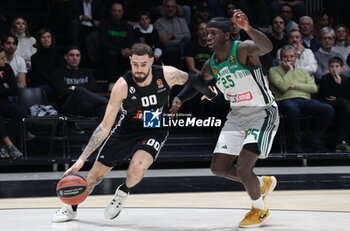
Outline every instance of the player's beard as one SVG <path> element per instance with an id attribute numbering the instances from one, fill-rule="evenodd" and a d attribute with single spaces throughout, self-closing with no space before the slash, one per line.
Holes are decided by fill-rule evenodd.
<path id="1" fill-rule="evenodd" d="M 146 80 L 150 73 L 151 68 L 149 68 L 148 72 L 143 76 L 145 77 L 138 77 L 134 75 L 136 74 L 132 73 L 133 79 L 136 81 L 134 82 L 142 83 Z M 144 74 L 143 72 L 142 74 Z"/>

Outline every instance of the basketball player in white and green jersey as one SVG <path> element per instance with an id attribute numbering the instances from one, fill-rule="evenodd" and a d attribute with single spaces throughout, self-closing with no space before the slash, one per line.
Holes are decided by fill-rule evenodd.
<path id="1" fill-rule="evenodd" d="M 213 18 L 207 25 L 208 45 L 214 52 L 210 60 L 205 63 L 202 72 L 202 76 L 205 80 L 216 79 L 216 85 L 230 103 L 231 110 L 227 116 L 227 120 L 219 136 L 212 160 L 211 169 L 215 175 L 243 183 L 252 201 L 252 209 L 239 224 L 240 227 L 258 227 L 269 221 L 270 215 L 265 202 L 267 194 L 275 188 L 277 181 L 274 176 L 266 176 L 258 177 L 254 174 L 253 169 L 258 158 L 267 158 L 279 124 L 279 119 L 277 105 L 264 77 L 258 57 L 272 51 L 272 43 L 264 34 L 252 28 L 249 24 L 247 16 L 240 10 L 236 10 L 233 16 L 234 21 L 240 28 L 245 30 L 252 40 L 247 40 L 243 42 L 238 41 L 232 42 L 230 38 L 231 26 L 227 18 Z M 192 95 L 184 90 L 174 99 L 173 107 L 178 107 Z"/>

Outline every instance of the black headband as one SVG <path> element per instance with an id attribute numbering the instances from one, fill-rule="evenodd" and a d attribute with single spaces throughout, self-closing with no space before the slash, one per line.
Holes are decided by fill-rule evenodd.
<path id="1" fill-rule="evenodd" d="M 207 23 L 207 28 L 215 28 L 223 30 L 225 32 L 230 32 L 231 34 L 231 25 L 230 27 L 227 23 L 217 22 L 215 22 L 211 21 Z"/>

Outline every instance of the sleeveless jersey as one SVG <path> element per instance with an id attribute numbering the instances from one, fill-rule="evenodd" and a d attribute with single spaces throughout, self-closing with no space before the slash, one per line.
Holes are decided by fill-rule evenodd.
<path id="1" fill-rule="evenodd" d="M 126 72 L 122 77 L 124 78 L 127 83 L 128 87 L 128 93 L 127 97 L 123 102 L 121 106 L 120 112 L 120 117 L 117 125 L 127 129 L 138 130 L 143 129 L 143 112 L 146 110 L 157 110 L 161 112 L 161 115 L 168 110 L 169 102 L 170 89 L 164 77 L 163 71 L 163 67 L 154 65 L 152 67 L 152 79 L 151 83 L 147 86 L 141 87 L 137 85 L 133 79 L 131 71 Z M 145 129 L 150 130 L 150 127 Z"/>
<path id="2" fill-rule="evenodd" d="M 274 102 L 274 98 L 265 80 L 260 63 L 256 66 L 248 66 L 241 63 L 237 56 L 237 47 L 241 41 L 234 41 L 231 45 L 226 59 L 220 63 L 216 63 L 215 52 L 212 54 L 210 61 L 210 69 L 212 74 L 216 80 L 216 85 L 224 95 L 225 99 L 229 101 L 233 114 L 248 114 L 265 109 Z"/>

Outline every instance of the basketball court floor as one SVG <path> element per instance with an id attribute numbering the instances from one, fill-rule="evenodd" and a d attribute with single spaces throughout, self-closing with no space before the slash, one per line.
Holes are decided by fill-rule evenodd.
<path id="1" fill-rule="evenodd" d="M 275 175 L 278 181 L 277 189 L 269 196 L 267 204 L 270 210 L 271 220 L 264 226 L 259 228 L 243 229 L 238 228 L 238 224 L 251 207 L 250 201 L 240 184 L 235 183 L 213 176 L 209 169 L 179 169 L 149 170 L 146 174 L 144 180 L 134 189 L 129 197 L 121 214 L 115 220 L 106 220 L 103 215 L 104 208 L 111 199 L 115 189 L 123 180 L 126 171 L 112 171 L 88 198 L 78 207 L 78 215 L 75 220 L 65 223 L 51 223 L 50 217 L 61 205 L 60 201 L 55 195 L 55 186 L 64 172 L 0 174 L 0 231 L 30 230 L 61 231 L 81 230 L 166 231 L 217 231 L 250 230 L 293 231 L 297 230 L 306 231 L 341 231 L 350 230 L 350 166 L 337 166 L 333 167 L 272 167 L 256 168 L 257 175 Z M 80 172 L 84 176 L 87 172 Z"/>

